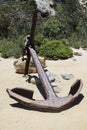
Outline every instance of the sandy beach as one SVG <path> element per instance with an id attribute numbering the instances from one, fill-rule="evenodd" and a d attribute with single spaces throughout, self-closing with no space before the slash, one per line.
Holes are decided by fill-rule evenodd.
<path id="1" fill-rule="evenodd" d="M 86 113 L 87 107 L 87 60 L 87 51 L 81 49 L 78 51 L 82 53 L 82 56 L 75 56 L 72 58 L 66 60 L 50 61 L 46 60 L 47 68 L 48 70 L 53 73 L 56 79 L 54 83 L 52 84 L 59 86 L 61 90 L 59 93 L 56 94 L 59 96 L 67 96 L 71 86 L 76 79 L 82 79 L 83 85 L 83 87 L 81 93 L 83 96 L 83 97 L 79 104 L 76 105 L 64 111 L 58 113 L 38 112 L 40 111 L 29 110 L 22 108 L 18 106 L 16 101 L 10 98 L 9 97 L 6 91 L 7 88 L 21 87 L 29 89 L 34 90 L 34 98 L 37 99 L 43 99 L 36 86 L 36 85 L 26 82 L 26 79 L 22 77 L 24 76 L 21 74 L 19 74 L 15 73 L 15 69 L 13 65 L 13 62 L 16 60 L 13 58 L 4 59 L 0 57 L 0 130 L 87 130 L 87 111 Z M 73 74 L 74 76 L 75 77 L 69 80 L 64 80 L 60 75 L 64 73 Z M 78 50 L 73 50 L 76 51 Z"/>

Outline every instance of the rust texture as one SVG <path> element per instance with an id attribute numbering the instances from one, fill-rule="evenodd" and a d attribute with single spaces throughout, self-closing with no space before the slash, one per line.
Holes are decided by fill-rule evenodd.
<path id="1" fill-rule="evenodd" d="M 82 81 L 80 80 L 76 80 L 76 82 L 72 85 L 69 93 L 68 96 L 64 97 L 58 97 L 53 90 L 51 85 L 43 69 L 36 53 L 34 49 L 33 48 L 29 48 L 30 52 L 31 55 L 37 68 L 38 74 L 40 78 L 42 85 L 46 95 L 46 100 L 34 100 L 32 96 L 33 96 L 33 92 L 31 91 L 20 88 L 19 89 L 17 88 L 11 89 L 13 90 L 7 89 L 7 91 L 10 97 L 14 99 L 20 103 L 30 108 L 41 111 L 52 112 L 58 112 L 66 109 L 67 107 L 68 109 L 79 95 L 82 88 Z M 29 98 L 27 94 L 31 95 L 29 96 Z"/>

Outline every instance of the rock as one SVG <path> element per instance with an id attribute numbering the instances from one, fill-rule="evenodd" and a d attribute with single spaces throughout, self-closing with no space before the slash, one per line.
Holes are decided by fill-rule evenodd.
<path id="1" fill-rule="evenodd" d="M 47 75 L 50 82 L 54 82 L 55 80 L 55 78 L 53 74 L 47 70 L 44 72 L 46 72 L 46 76 Z"/>
<path id="2" fill-rule="evenodd" d="M 25 65 L 26 61 L 24 60 L 23 62 L 22 58 L 20 58 L 13 63 L 15 67 L 16 72 L 19 73 L 24 74 L 25 69 Z M 36 73 L 37 71 L 32 59 L 31 57 L 31 59 L 29 69 L 29 73 Z M 43 68 L 46 68 L 46 65 L 45 58 L 41 57 L 39 57 L 41 64 Z"/>
<path id="3" fill-rule="evenodd" d="M 47 70 L 45 70 L 47 76 L 50 82 L 54 82 L 55 80 L 55 78 L 53 74 Z M 36 76 L 31 76 L 29 82 L 33 84 L 36 84 L 36 82 L 40 82 L 40 79 Z"/>
<path id="4" fill-rule="evenodd" d="M 76 61 L 76 58 L 72 57 L 72 60 L 75 61 Z"/>
<path id="5" fill-rule="evenodd" d="M 73 78 L 74 76 L 72 74 L 68 74 L 64 73 L 65 74 L 61 74 L 62 78 L 66 80 L 69 80 Z"/>
<path id="6" fill-rule="evenodd" d="M 87 51 L 87 48 L 83 48 L 83 50 Z"/>
<path id="7" fill-rule="evenodd" d="M 55 93 L 59 93 L 61 91 L 61 87 L 57 86 L 52 86 Z"/>
<path id="8" fill-rule="evenodd" d="M 78 56 L 82 56 L 82 53 L 80 52 L 74 52 L 74 55 Z"/>
<path id="9" fill-rule="evenodd" d="M 40 79 L 36 76 L 30 76 L 29 81 L 29 82 L 33 84 L 40 83 Z"/>

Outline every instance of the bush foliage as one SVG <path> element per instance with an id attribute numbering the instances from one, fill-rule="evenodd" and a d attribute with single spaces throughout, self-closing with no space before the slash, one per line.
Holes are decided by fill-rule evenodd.
<path id="1" fill-rule="evenodd" d="M 63 42 L 59 40 L 50 40 L 49 42 L 49 39 L 46 43 L 41 46 L 39 50 L 40 50 L 39 53 L 39 55 L 44 56 L 46 58 L 52 60 L 50 59 L 56 60 L 61 59 L 65 59 L 69 58 L 73 56 L 73 51 L 70 49 L 71 48 L 63 44 Z"/>
<path id="2" fill-rule="evenodd" d="M 22 50 L 20 46 L 19 45 L 21 44 L 17 44 L 11 41 L 4 39 L 0 41 L 0 52 L 2 57 L 7 58 L 12 56 L 17 58 L 21 56 L 21 50 Z"/>

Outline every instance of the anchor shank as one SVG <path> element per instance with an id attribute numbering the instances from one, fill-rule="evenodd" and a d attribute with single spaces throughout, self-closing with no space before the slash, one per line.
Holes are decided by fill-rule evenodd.
<path id="1" fill-rule="evenodd" d="M 33 48 L 29 48 L 30 52 L 34 62 L 37 69 L 40 80 L 44 89 L 46 94 L 46 98 L 49 99 L 47 98 L 52 99 L 54 99 L 52 98 L 56 96 L 53 89 L 52 88 L 52 87 L 48 78 L 43 68 L 42 67 L 37 55 L 34 49 Z"/>
<path id="2" fill-rule="evenodd" d="M 37 13 L 38 13 L 36 9 L 35 11 L 32 19 L 32 23 L 31 30 L 30 39 L 27 38 L 28 41 L 26 41 L 27 45 L 30 46 L 28 45 L 33 46 L 31 47 L 35 49 L 34 40 L 35 32 L 37 19 Z M 25 66 L 25 71 L 24 75 L 27 75 L 28 73 L 30 61 L 31 56 L 29 51 L 28 47 L 26 47 L 27 53 L 27 58 Z"/>
<path id="3" fill-rule="evenodd" d="M 30 37 L 30 45 L 33 46 L 31 47 L 35 49 L 34 40 L 35 32 L 37 20 L 37 16 L 38 12 L 39 11 L 35 10 L 32 20 L 32 24 Z"/>

